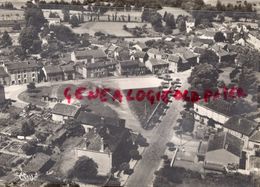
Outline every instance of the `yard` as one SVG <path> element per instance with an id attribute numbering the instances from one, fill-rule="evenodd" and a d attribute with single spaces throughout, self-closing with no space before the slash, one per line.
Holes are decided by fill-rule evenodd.
<path id="1" fill-rule="evenodd" d="M 176 19 L 179 15 L 190 16 L 190 14 L 184 10 L 179 8 L 171 7 L 163 7 L 162 9 L 157 12 L 159 13 L 163 16 L 165 12 L 173 14 L 175 18 Z"/>

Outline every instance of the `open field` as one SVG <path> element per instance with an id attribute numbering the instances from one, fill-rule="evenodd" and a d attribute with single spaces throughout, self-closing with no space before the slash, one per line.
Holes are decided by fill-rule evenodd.
<path id="1" fill-rule="evenodd" d="M 137 23 L 119 22 L 87 22 L 82 24 L 81 25 L 81 26 L 73 29 L 74 32 L 79 34 L 88 33 L 91 35 L 92 35 L 96 34 L 94 33 L 100 31 L 108 34 L 115 35 L 121 37 L 131 37 L 132 35 L 132 34 L 124 30 L 123 29 L 123 25 L 125 25 L 129 28 L 132 28 L 136 26 L 140 26 L 140 27 L 146 24 L 147 23 Z M 149 26 L 151 25 L 147 24 L 149 28 Z"/>
<path id="2" fill-rule="evenodd" d="M 174 15 L 175 16 L 175 20 L 179 15 L 190 16 L 190 14 L 184 10 L 179 8 L 171 7 L 163 7 L 162 9 L 158 11 L 162 16 L 164 15 L 165 11 L 168 13 L 170 13 Z"/>

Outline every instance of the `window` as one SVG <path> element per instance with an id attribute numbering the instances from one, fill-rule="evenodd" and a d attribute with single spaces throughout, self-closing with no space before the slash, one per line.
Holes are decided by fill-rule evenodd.
<path id="1" fill-rule="evenodd" d="M 22 78 L 20 77 L 22 76 L 18 75 L 18 79 Z"/>
<path id="2" fill-rule="evenodd" d="M 28 80 L 24 79 L 24 83 L 28 82 L 26 81 Z"/>
<path id="3" fill-rule="evenodd" d="M 34 74 L 33 72 L 32 77 L 35 77 L 35 73 Z"/>
<path id="4" fill-rule="evenodd" d="M 33 78 L 32 81 L 35 82 L 35 78 Z"/>
<path id="5" fill-rule="evenodd" d="M 26 78 L 26 76 L 28 75 L 24 74 L 24 78 Z"/>

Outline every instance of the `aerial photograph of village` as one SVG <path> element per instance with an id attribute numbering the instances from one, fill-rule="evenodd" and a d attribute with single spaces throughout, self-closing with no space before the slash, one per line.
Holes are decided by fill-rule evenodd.
<path id="1" fill-rule="evenodd" d="M 0 0 L 0 187 L 111 187 L 117 186 L 134 187 L 260 187 L 260 0 L 72 0 Z"/>

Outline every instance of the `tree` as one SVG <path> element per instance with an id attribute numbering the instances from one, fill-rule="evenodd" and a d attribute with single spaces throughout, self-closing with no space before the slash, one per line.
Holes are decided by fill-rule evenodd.
<path id="1" fill-rule="evenodd" d="M 85 130 L 83 126 L 78 122 L 74 120 L 67 120 L 64 125 L 64 127 L 67 131 L 68 132 L 68 136 L 83 136 L 85 134 Z"/>
<path id="2" fill-rule="evenodd" d="M 84 179 L 93 178 L 97 176 L 98 172 L 98 165 L 91 159 L 85 156 L 81 156 L 76 162 L 72 169 L 72 170 L 69 171 L 69 177 L 71 178 Z"/>
<path id="3" fill-rule="evenodd" d="M 175 19 L 173 14 L 169 13 L 168 13 L 165 18 L 166 26 L 170 27 L 171 29 L 175 29 L 176 27 Z"/>
<path id="4" fill-rule="evenodd" d="M 19 36 L 19 42 L 23 50 L 25 51 L 29 49 L 30 49 L 33 44 L 33 41 L 37 39 L 39 39 L 38 34 L 38 33 L 35 27 L 29 26 L 31 27 L 25 27 L 21 32 Z"/>
<path id="5" fill-rule="evenodd" d="M 30 92 L 31 92 L 31 91 L 36 89 L 35 83 L 33 82 L 32 82 L 28 84 L 27 87 L 27 91 Z"/>
<path id="6" fill-rule="evenodd" d="M 31 45 L 30 51 L 32 54 L 36 54 L 41 52 L 42 41 L 39 39 L 35 39 L 34 41 L 33 39 L 32 47 Z"/>
<path id="7" fill-rule="evenodd" d="M 257 84 L 258 86 L 257 80 L 256 78 L 253 70 L 246 67 L 243 67 L 241 73 L 239 75 L 238 79 L 238 83 L 239 87 L 243 89 L 245 92 L 256 93 L 257 91 Z"/>
<path id="8" fill-rule="evenodd" d="M 138 151 L 139 150 L 133 149 L 132 150 L 131 149 L 129 153 L 132 159 L 137 160 L 141 159 L 141 156 Z"/>
<path id="9" fill-rule="evenodd" d="M 64 9 L 62 10 L 63 16 L 63 21 L 65 22 L 69 22 L 70 18 L 69 9 Z"/>
<path id="10" fill-rule="evenodd" d="M 209 90 L 213 91 L 216 89 L 218 80 L 219 74 L 217 70 L 213 65 L 204 63 L 206 64 L 200 64 L 194 67 L 189 78 L 188 77 L 188 81 L 191 85 L 191 90 L 196 91 L 197 91 L 199 95 L 201 95 L 205 92 L 203 91 Z"/>
<path id="11" fill-rule="evenodd" d="M 57 39 L 64 42 L 71 42 L 78 43 L 79 41 L 75 33 L 68 27 L 64 25 L 51 25 L 50 28 L 51 31 L 53 31 Z"/>
<path id="12" fill-rule="evenodd" d="M 12 39 L 9 35 L 7 31 L 5 31 L 2 36 L 1 40 L 1 44 L 3 47 L 7 47 L 12 45 Z"/>
<path id="13" fill-rule="evenodd" d="M 80 22 L 79 21 L 78 17 L 75 15 L 73 15 L 70 19 L 69 23 L 70 23 L 72 27 L 78 27 Z"/>
<path id="14" fill-rule="evenodd" d="M 178 27 L 181 32 L 185 32 L 186 30 L 186 23 L 185 19 L 181 19 L 178 24 Z"/>
<path id="15" fill-rule="evenodd" d="M 199 60 L 201 64 L 202 63 L 206 63 L 210 64 L 215 65 L 218 63 L 219 59 L 219 58 L 214 51 L 210 50 L 205 50 L 201 55 Z"/>
<path id="16" fill-rule="evenodd" d="M 26 155 L 32 155 L 36 153 L 37 149 L 37 145 L 36 144 L 32 142 L 29 142 L 27 143 L 22 146 L 22 150 L 24 151 Z"/>
<path id="17" fill-rule="evenodd" d="M 35 131 L 33 124 L 34 123 L 30 120 L 23 122 L 21 130 L 21 135 L 23 136 L 27 136 L 32 135 Z"/>
<path id="18" fill-rule="evenodd" d="M 46 21 L 43 14 L 42 10 L 39 8 L 34 6 L 30 8 L 27 7 L 25 10 L 24 16 L 25 14 L 26 27 L 32 26 L 36 28 L 39 33 L 41 26 L 42 28 L 45 22 L 46 24 Z"/>
<path id="19" fill-rule="evenodd" d="M 216 33 L 214 37 L 215 42 L 224 42 L 226 39 L 224 35 L 221 31 L 220 31 Z"/>
<path id="20" fill-rule="evenodd" d="M 21 27 L 19 23 L 15 23 L 15 25 L 11 28 L 14 30 L 21 30 Z"/>

